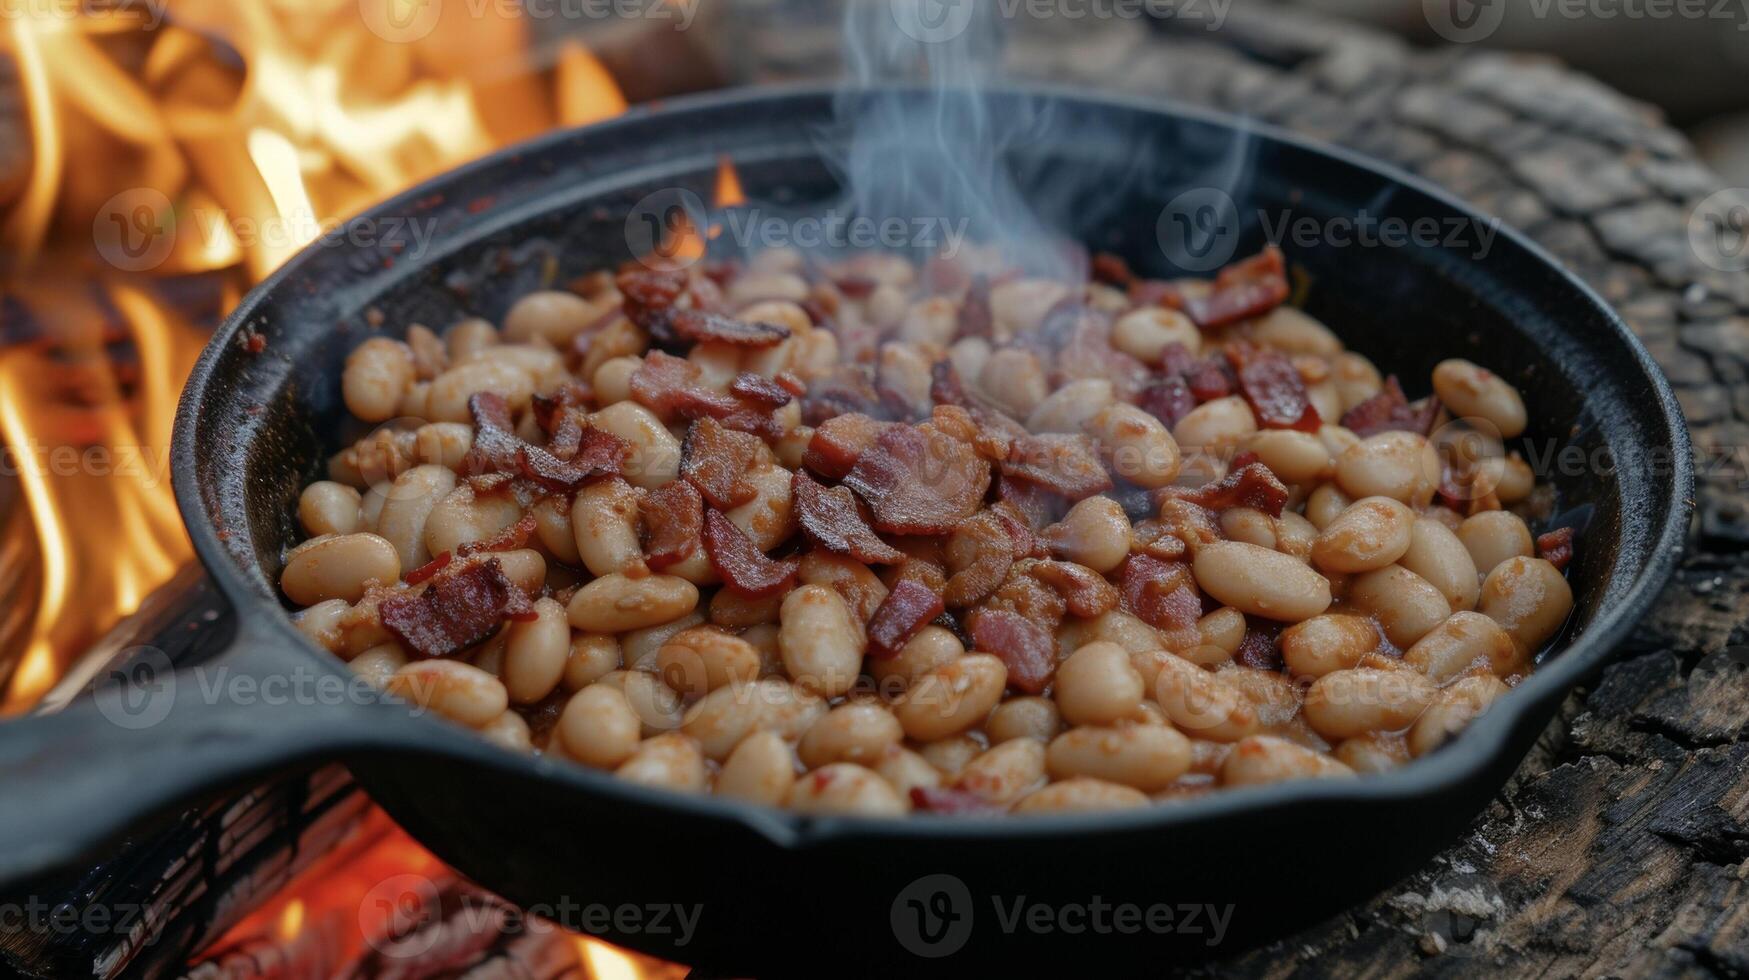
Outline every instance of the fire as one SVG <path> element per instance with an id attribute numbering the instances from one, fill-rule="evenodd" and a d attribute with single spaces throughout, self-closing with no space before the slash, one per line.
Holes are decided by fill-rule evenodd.
<path id="1" fill-rule="evenodd" d="M 440 4 L 419 0 L 156 0 L 107 11 L 102 4 L 15 4 L 0 26 L 0 50 L 16 65 L 29 132 L 30 168 L 15 196 L 0 205 L 0 434 L 7 451 L 0 479 L 15 479 L 31 520 L 7 524 L 33 532 L 38 588 L 21 641 L 0 633 L 0 714 L 27 711 L 65 674 L 77 656 L 193 556 L 169 487 L 168 446 L 178 392 L 218 313 L 336 221 L 437 172 L 553 126 L 605 120 L 627 107 L 611 75 L 584 45 L 570 41 L 542 56 L 531 43 L 531 27 L 516 4 Z M 376 927 L 370 890 L 397 874 L 445 881 L 443 865 L 376 812 L 349 849 L 332 855 L 231 931 L 225 943 L 247 937 L 288 945 L 317 937 L 341 957 L 361 956 Z M 589 976 L 679 976 L 590 939 L 565 937 Z M 28 551 L 7 540 L 0 558 Z"/>
<path id="2" fill-rule="evenodd" d="M 728 156 L 719 156 L 714 205 L 719 209 L 743 205 L 747 202 L 747 197 L 742 187 L 738 173 Z"/>

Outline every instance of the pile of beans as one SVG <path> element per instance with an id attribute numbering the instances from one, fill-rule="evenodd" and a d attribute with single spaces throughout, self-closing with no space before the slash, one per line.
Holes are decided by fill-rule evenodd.
<path id="1" fill-rule="evenodd" d="M 1139 807 L 1232 786 L 1380 772 L 1405 764 L 1448 741 L 1527 673 L 1570 613 L 1571 530 L 1532 535 L 1552 501 L 1509 444 L 1528 424 L 1521 395 L 1494 373 L 1461 359 L 1439 364 L 1417 402 L 1317 320 L 1289 306 L 1280 253 L 1267 252 L 1207 281 L 1142 279 L 1105 255 L 1085 285 L 1023 276 L 981 252 L 920 265 L 882 254 L 825 262 L 778 249 L 740 263 L 602 272 L 519 300 L 497 324 L 481 319 L 364 340 L 346 361 L 342 391 L 350 412 L 377 430 L 338 453 L 296 504 L 306 540 L 286 552 L 281 585 L 303 632 L 374 684 L 518 752 L 538 752 L 649 785 L 729 796 L 816 814 L 1023 813 Z"/>

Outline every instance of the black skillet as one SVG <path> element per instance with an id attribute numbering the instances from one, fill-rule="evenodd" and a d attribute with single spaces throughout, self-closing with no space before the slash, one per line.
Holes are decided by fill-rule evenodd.
<path id="1" fill-rule="evenodd" d="M 627 786 L 599 773 L 499 751 L 458 728 L 368 699 L 336 696 L 345 666 L 300 639 L 274 586 L 297 491 L 350 436 L 337 385 L 344 354 L 372 331 L 501 314 L 519 293 L 626 259 L 625 215 L 654 189 L 687 187 L 707 198 L 718 155 L 731 156 L 753 197 L 805 207 L 837 191 L 818 145 L 834 104 L 827 90 L 761 90 L 656 105 L 586 130 L 555 134 L 445 174 L 378 207 L 348 227 L 372 233 L 307 249 L 248 296 L 209 345 L 187 384 L 174 431 L 175 488 L 198 555 L 238 611 L 239 637 L 199 678 L 179 674 L 173 698 L 112 698 L 6 727 L 0 739 L 0 881 L 13 882 L 81 857 L 118 833 L 203 792 L 292 764 L 344 758 L 376 801 L 441 858 L 511 900 L 553 913 L 569 903 L 697 908 L 696 933 L 609 919 L 603 934 L 615 942 L 728 974 L 813 973 L 1051 963 L 1141 966 L 1228 950 L 1291 930 L 1359 901 L 1420 865 L 1461 831 L 1513 771 L 1566 692 L 1598 669 L 1657 595 L 1684 543 L 1692 483 L 1689 437 L 1675 400 L 1654 362 L 1604 302 L 1523 237 L 1501 229 L 1481 255 L 1483 217 L 1424 182 L 1343 151 L 1198 110 L 1060 92 L 999 95 L 997 113 L 1031 97 L 1049 105 L 1062 131 L 1011 153 L 1021 188 L 1086 245 L 1122 252 L 1148 273 L 1171 275 L 1155 236 L 1163 207 L 1185 189 L 1214 184 L 1238 201 L 1240 256 L 1260 245 L 1268 216 L 1430 219 L 1441 229 L 1470 228 L 1466 246 L 1355 247 L 1328 240 L 1286 244 L 1292 263 L 1310 276 L 1306 307 L 1389 371 L 1422 380 L 1439 359 L 1464 355 L 1499 370 L 1526 393 L 1534 445 L 1575 445 L 1592 464 L 1549 468 L 1564 511 L 1585 523 L 1571 576 L 1577 609 L 1561 642 L 1536 673 L 1443 751 L 1389 776 L 1240 790 L 1134 813 L 1030 819 L 825 820 Z M 1104 913 L 1107 926 L 1142 923 L 1141 932 L 1071 930 L 1096 903 L 1137 906 L 1137 920 Z M 216 682 L 277 677 L 295 697 L 213 695 Z M 390 222 L 434 219 L 439 238 L 426 254 L 413 256 Z M 1051 908 L 1051 915 L 1014 923 L 1015 900 Z"/>

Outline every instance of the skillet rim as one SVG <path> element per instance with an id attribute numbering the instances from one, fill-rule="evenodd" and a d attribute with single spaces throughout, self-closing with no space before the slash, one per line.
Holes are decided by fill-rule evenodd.
<path id="1" fill-rule="evenodd" d="M 434 755 L 558 782 L 611 804 L 658 807 L 697 818 L 733 822 L 785 848 L 804 848 L 855 837 L 946 840 L 1030 841 L 1149 829 L 1163 831 L 1179 825 L 1220 819 L 1235 812 L 1315 805 L 1367 805 L 1433 795 L 1479 775 L 1504 753 L 1508 736 L 1536 703 L 1565 694 L 1609 659 L 1657 597 L 1683 553 L 1694 502 L 1693 458 L 1689 428 L 1665 374 L 1613 307 L 1540 245 L 1437 185 L 1382 160 L 1245 117 L 1165 99 L 1148 99 L 1075 86 L 1028 84 L 996 87 L 992 96 L 1080 103 L 1184 119 L 1279 144 L 1371 175 L 1473 222 L 1495 222 L 1499 240 L 1518 250 L 1608 326 L 1655 394 L 1647 417 L 1670 440 L 1672 504 L 1648 539 L 1649 560 L 1632 578 L 1620 601 L 1600 611 L 1578 639 L 1562 648 L 1441 751 L 1395 771 L 1351 780 L 1306 780 L 1225 790 L 1174 804 L 1106 813 L 961 817 L 914 814 L 899 818 L 813 817 L 712 796 L 694 796 L 629 784 L 602 772 L 507 752 L 458 727 L 429 718 L 418 718 L 420 743 L 407 742 L 402 752 Z M 226 549 L 205 509 L 196 477 L 195 434 L 221 358 L 247 323 L 322 249 L 319 243 L 305 248 L 251 290 L 214 332 L 184 384 L 173 428 L 172 477 L 176 500 L 198 557 L 237 611 L 263 611 L 295 650 L 333 670 L 338 662 L 303 639 L 276 597 L 253 589 Z M 517 157 L 551 149 L 586 132 L 602 133 L 656 119 L 715 112 L 759 102 L 830 100 L 843 93 L 833 85 L 801 83 L 735 88 L 640 105 L 617 117 L 589 126 L 555 130 L 438 174 L 350 218 L 342 227 L 405 211 L 443 182 L 517 163 Z M 919 86 L 888 86 L 885 91 L 924 94 Z M 1622 570 L 1619 552 L 1609 566 L 1609 578 Z M 468 224 L 448 232 L 478 230 Z"/>

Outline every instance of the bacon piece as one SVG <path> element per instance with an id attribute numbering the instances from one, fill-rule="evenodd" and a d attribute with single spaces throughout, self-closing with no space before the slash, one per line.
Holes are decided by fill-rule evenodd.
<path id="1" fill-rule="evenodd" d="M 792 476 L 792 498 L 801 529 L 814 543 L 830 552 L 851 557 L 866 564 L 897 564 L 905 559 L 904 554 L 879 538 L 862 516 L 855 495 L 846 487 L 826 488 L 798 469 Z"/>
<path id="2" fill-rule="evenodd" d="M 1137 405 L 1159 420 L 1169 430 L 1197 406 L 1198 402 L 1188 383 L 1182 376 L 1170 374 L 1143 389 L 1137 396 Z"/>
<path id="3" fill-rule="evenodd" d="M 579 381 L 566 381 L 548 394 L 537 394 L 532 397 L 531 406 L 534 417 L 542 430 L 552 436 L 566 417 L 572 414 L 567 409 L 585 406 L 592 396 L 590 387 Z"/>
<path id="4" fill-rule="evenodd" d="M 726 587 L 749 598 L 765 598 L 786 590 L 795 580 L 799 564 L 798 559 L 773 560 L 758 549 L 739 527 L 717 510 L 707 509 L 704 513 L 703 541 L 711 566 L 723 577 Z"/>
<path id="5" fill-rule="evenodd" d="M 645 357 L 644 364 L 631 376 L 630 387 L 633 399 L 661 414 L 672 415 L 689 420 L 707 417 L 713 418 L 728 428 L 757 435 L 775 437 L 783 432 L 771 409 L 758 402 L 713 390 L 702 383 L 700 369 L 689 361 L 658 351 L 651 351 Z"/>
<path id="6" fill-rule="evenodd" d="M 1037 483 L 1074 502 L 1112 488 L 1113 483 L 1087 436 L 1068 434 L 1022 435 L 1010 444 L 1008 458 L 999 466 L 1003 475 Z"/>
<path id="7" fill-rule="evenodd" d="M 1186 382 L 1193 396 L 1199 404 L 1232 394 L 1236 383 L 1230 372 L 1230 368 L 1223 362 L 1212 357 L 1197 360 L 1185 375 Z"/>
<path id="8" fill-rule="evenodd" d="M 1316 432 L 1323 424 L 1318 412 L 1310 402 L 1304 381 L 1290 360 L 1281 352 L 1246 343 L 1235 343 L 1227 346 L 1227 355 L 1236 373 L 1240 392 L 1252 408 L 1259 427 Z"/>
<path id="9" fill-rule="evenodd" d="M 1127 611 L 1157 629 L 1175 630 L 1193 627 L 1203 614 L 1201 595 L 1198 591 L 1189 565 L 1184 562 L 1167 562 L 1144 555 L 1133 555 L 1126 560 L 1121 572 L 1123 604 Z"/>
<path id="10" fill-rule="evenodd" d="M 1208 483 L 1195 489 L 1168 487 L 1158 491 L 1160 500 L 1179 499 L 1219 512 L 1234 507 L 1250 507 L 1261 511 L 1272 517 L 1279 517 L 1290 493 L 1277 477 L 1263 464 L 1254 462 L 1229 471 L 1221 480 Z"/>
<path id="11" fill-rule="evenodd" d="M 1128 297 L 1132 305 L 1137 307 L 1160 306 L 1176 309 L 1181 309 L 1186 301 L 1179 287 L 1170 282 L 1152 279 L 1138 279 L 1128 286 Z"/>
<path id="12" fill-rule="evenodd" d="M 978 511 L 992 478 L 989 463 L 964 449 L 965 444 L 947 435 L 922 426 L 894 425 L 880 434 L 872 448 L 862 454 L 843 481 L 871 506 L 875 529 L 895 534 L 939 534 L 948 532 Z"/>
<path id="13" fill-rule="evenodd" d="M 1536 542 L 1538 556 L 1551 563 L 1557 570 L 1564 571 L 1573 557 L 1574 547 L 1575 529 L 1571 527 L 1563 527 L 1538 536 Z"/>
<path id="14" fill-rule="evenodd" d="M 1092 569 L 1072 562 L 1049 560 L 1041 560 L 1030 566 L 1029 572 L 1055 590 L 1066 602 L 1068 612 L 1078 617 L 1087 618 L 1098 616 L 1117 607 L 1122 600 L 1118 589 Z"/>
<path id="15" fill-rule="evenodd" d="M 1261 670 L 1280 671 L 1285 663 L 1278 645 L 1278 638 L 1285 625 L 1247 616 L 1247 629 L 1235 656 L 1235 661 L 1244 666 Z"/>
<path id="16" fill-rule="evenodd" d="M 585 430 L 585 423 L 579 413 L 572 411 L 567 411 L 558 417 L 555 429 L 551 430 L 547 451 L 561 459 L 570 459 L 576 456 L 581 448 Z"/>
<path id="17" fill-rule="evenodd" d="M 955 340 L 971 337 L 989 338 L 993 333 L 994 319 L 990 302 L 991 284 L 989 277 L 981 273 L 973 276 L 958 311 Z"/>
<path id="18" fill-rule="evenodd" d="M 446 551 L 441 553 L 424 564 L 408 572 L 403 578 L 408 585 L 415 585 L 421 583 L 431 578 L 448 566 L 454 558 L 452 552 Z"/>
<path id="19" fill-rule="evenodd" d="M 1148 384 L 1152 372 L 1146 364 L 1130 355 L 1116 349 L 1110 344 L 1110 328 L 1105 318 L 1099 314 L 1088 313 L 1079 317 L 1076 325 L 1064 341 L 1055 361 L 1055 386 L 1076 380 L 1099 379 L 1111 381 L 1118 401 L 1132 401 L 1137 393 Z"/>
<path id="20" fill-rule="evenodd" d="M 910 789 L 910 798 L 915 809 L 931 813 L 953 816 L 963 816 L 1002 813 L 1004 807 L 971 790 L 954 787 L 931 787 L 917 786 Z"/>
<path id="21" fill-rule="evenodd" d="M 757 495 L 757 489 L 743 477 L 765 451 L 764 443 L 756 436 L 728 429 L 709 417 L 693 421 L 682 444 L 680 474 L 694 485 L 708 502 L 718 508 L 729 509 L 745 503 Z"/>
<path id="22" fill-rule="evenodd" d="M 479 553 L 504 552 L 520 549 L 536 531 L 536 520 L 533 512 L 523 513 L 519 520 L 490 537 L 485 539 L 460 545 L 456 550 L 456 557 L 460 558 Z"/>
<path id="23" fill-rule="evenodd" d="M 656 315 L 672 307 L 687 290 L 687 278 L 685 273 L 639 269 L 633 269 L 620 273 L 616 278 L 616 287 L 622 295 L 625 315 L 641 328 L 647 329 Z"/>
<path id="24" fill-rule="evenodd" d="M 1056 644 L 1050 632 L 1043 627 L 1014 612 L 996 609 L 981 609 L 974 613 L 969 624 L 976 651 L 994 654 L 1007 665 L 1007 686 L 1028 694 L 1041 694 L 1051 682 L 1056 666 Z"/>
<path id="25" fill-rule="evenodd" d="M 757 374 L 742 372 L 731 382 L 730 392 L 745 401 L 773 409 L 784 407 L 796 397 L 796 393 L 786 388 L 780 383 Z"/>
<path id="26" fill-rule="evenodd" d="M 692 343 L 709 342 L 748 348 L 764 348 L 774 346 L 790 336 L 790 330 L 784 326 L 762 322 L 750 322 L 719 314 L 692 309 L 669 308 L 651 317 L 649 328 L 653 336 L 671 337 L 680 341 Z"/>
<path id="27" fill-rule="evenodd" d="M 880 435 L 896 424 L 877 420 L 860 413 L 852 413 L 829 419 L 817 426 L 804 453 L 803 466 L 831 480 L 840 480 L 849 474 L 863 454 L 874 446 Z"/>
<path id="28" fill-rule="evenodd" d="M 1437 398 L 1432 396 L 1412 405 L 1407 399 L 1396 376 L 1392 375 L 1387 377 L 1379 393 L 1349 409 L 1341 418 L 1341 424 L 1363 438 L 1384 432 L 1397 430 L 1413 432 L 1425 436 L 1430 433 L 1442 407 Z"/>
<path id="29" fill-rule="evenodd" d="M 985 511 L 958 525 L 946 546 L 946 553 L 953 565 L 960 567 L 948 580 L 942 592 L 947 607 L 962 608 L 980 602 L 1003 584 L 1015 560 L 1013 539 L 1000 517 Z"/>
<path id="30" fill-rule="evenodd" d="M 522 475 L 553 491 L 568 492 L 595 478 L 619 474 L 630 450 L 629 445 L 618 437 L 600 429 L 586 428 L 580 433 L 578 446 L 570 458 L 564 459 L 542 448 L 524 444 L 518 450 L 516 459 L 518 469 Z"/>
<path id="31" fill-rule="evenodd" d="M 987 509 L 999 520 L 1011 538 L 1014 559 L 1049 557 L 1049 550 L 1034 532 L 1026 517 L 1015 505 L 1004 500 L 999 500 Z"/>
<path id="32" fill-rule="evenodd" d="M 518 451 L 524 444 L 514 433 L 514 424 L 508 404 L 502 396 L 492 392 L 478 392 L 470 397 L 468 405 L 475 429 L 472 446 L 461 467 L 461 473 L 468 475 L 515 470 L 518 465 Z"/>
<path id="33" fill-rule="evenodd" d="M 659 571 L 689 558 L 700 545 L 704 519 L 704 502 L 698 490 L 687 480 L 675 480 L 643 496 L 638 503 L 646 536 L 645 545 L 646 563 L 651 569 Z"/>
<path id="34" fill-rule="evenodd" d="M 965 407 L 971 405 L 972 401 L 951 361 L 945 359 L 934 364 L 931 369 L 931 382 L 930 393 L 932 401 L 938 405 L 951 405 Z"/>
<path id="35" fill-rule="evenodd" d="M 526 615 L 533 610 L 526 597 L 505 575 L 497 558 L 470 563 L 433 577 L 422 593 L 394 595 L 381 601 L 378 608 L 383 626 L 398 638 L 406 648 L 426 658 L 448 657 L 490 637 L 507 617 Z"/>
<path id="36" fill-rule="evenodd" d="M 1286 301 L 1290 293 L 1286 272 L 1285 258 L 1279 248 L 1270 245 L 1257 255 L 1228 266 L 1218 274 L 1211 292 L 1205 297 L 1191 297 L 1184 300 L 1183 309 L 1202 329 L 1210 329 L 1263 315 Z"/>
<path id="37" fill-rule="evenodd" d="M 1012 506 L 1035 531 L 1057 522 L 1067 511 L 1069 503 L 1059 495 L 1038 484 L 1002 475 L 997 479 L 997 496 L 999 500 Z"/>
<path id="38" fill-rule="evenodd" d="M 889 659 L 898 655 L 901 648 L 922 629 L 946 610 L 942 597 L 933 590 L 915 581 L 905 580 L 896 582 L 870 618 L 867 625 L 869 654 L 877 659 Z"/>
<path id="39" fill-rule="evenodd" d="M 1135 283 L 1136 277 L 1125 259 L 1120 256 L 1107 252 L 1098 252 L 1093 256 L 1090 271 L 1094 280 L 1126 290 Z"/>
<path id="40" fill-rule="evenodd" d="M 859 414 L 878 416 L 886 414 L 886 407 L 880 394 L 873 384 L 867 372 L 854 364 L 845 364 L 824 376 L 817 376 L 810 382 L 807 395 L 803 398 L 803 420 L 806 424 L 818 426 L 834 418 L 847 414 Z"/>

